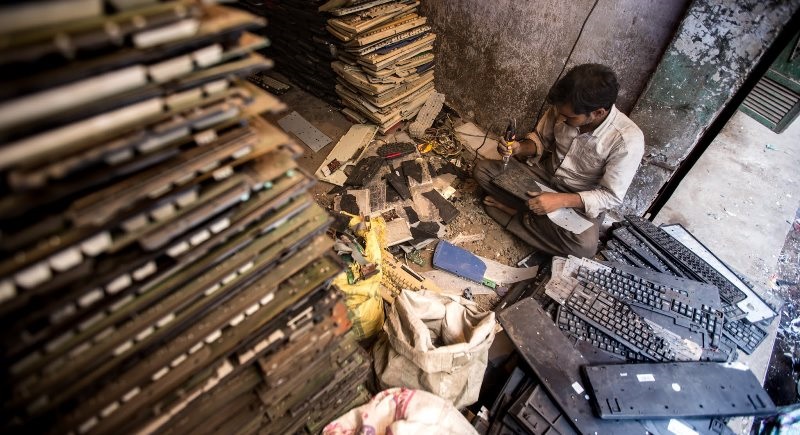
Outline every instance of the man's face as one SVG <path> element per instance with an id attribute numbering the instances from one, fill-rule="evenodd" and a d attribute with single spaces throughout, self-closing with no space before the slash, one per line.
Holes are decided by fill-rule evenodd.
<path id="1" fill-rule="evenodd" d="M 561 105 L 556 105 L 556 109 L 558 114 L 556 122 L 562 121 L 566 123 L 567 125 L 578 128 L 592 123 L 596 118 L 594 112 L 587 114 L 576 114 L 573 110 L 571 104 L 567 103 Z"/>

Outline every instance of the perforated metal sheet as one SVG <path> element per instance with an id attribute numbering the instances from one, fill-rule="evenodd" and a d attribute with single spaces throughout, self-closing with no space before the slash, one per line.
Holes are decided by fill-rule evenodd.
<path id="1" fill-rule="evenodd" d="M 315 152 L 320 150 L 332 141 L 332 140 L 315 127 L 299 114 L 295 111 L 278 121 L 278 123 L 283 130 L 296 136 L 311 149 Z"/>

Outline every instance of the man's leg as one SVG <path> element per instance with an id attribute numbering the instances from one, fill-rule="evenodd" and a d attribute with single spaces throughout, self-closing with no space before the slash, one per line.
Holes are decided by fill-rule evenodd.
<path id="1" fill-rule="evenodd" d="M 475 180 L 487 194 L 487 198 L 490 197 L 506 206 L 496 206 L 492 200 L 484 200 L 486 213 L 505 228 L 538 251 L 553 255 L 574 255 L 580 257 L 591 257 L 596 253 L 599 236 L 599 222 L 593 222 L 593 226 L 579 235 L 570 232 L 556 225 L 546 216 L 533 215 L 529 212 L 525 203 L 492 183 L 493 179 L 500 175 L 502 171 L 502 161 L 481 160 L 476 163 L 473 173 Z M 546 183 L 542 174 L 543 170 L 538 171 L 532 167 L 531 172 L 532 176 Z M 513 214 L 509 207 L 517 210 Z"/>
<path id="2" fill-rule="evenodd" d="M 489 198 L 491 197 L 508 207 L 518 210 L 526 208 L 525 203 L 521 200 L 494 184 L 492 180 L 498 177 L 502 172 L 502 162 L 493 160 L 478 160 L 473 170 L 473 177 Z M 504 226 L 505 222 L 499 221 Z M 493 207 L 489 206 L 487 210 Z"/>
<path id="3" fill-rule="evenodd" d="M 599 227 L 601 220 L 597 219 L 592 220 L 593 225 L 581 234 L 575 234 L 554 224 L 546 215 L 535 215 L 527 211 L 519 213 L 512 218 L 506 228 L 526 243 L 541 251 L 551 255 L 585 257 L 592 257 L 597 251 L 599 239 Z"/>

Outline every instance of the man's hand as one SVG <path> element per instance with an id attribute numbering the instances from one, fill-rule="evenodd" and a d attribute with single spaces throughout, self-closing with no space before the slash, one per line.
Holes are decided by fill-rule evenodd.
<path id="1" fill-rule="evenodd" d="M 579 194 L 573 193 L 536 192 L 526 192 L 531 198 L 527 200 L 529 210 L 538 215 L 544 215 L 562 208 L 579 208 L 583 206 L 582 200 Z"/>
<path id="2" fill-rule="evenodd" d="M 543 147 L 539 138 L 535 132 L 527 134 L 525 138 L 520 141 L 512 141 L 508 147 L 507 143 L 501 138 L 498 142 L 497 152 L 502 156 L 516 156 L 518 157 L 539 156 L 543 153 Z"/>
<path id="3" fill-rule="evenodd" d="M 516 141 L 512 141 L 509 146 L 502 138 L 498 141 L 498 145 L 497 149 L 498 153 L 502 156 L 510 156 L 518 154 L 520 147 L 520 143 Z"/>

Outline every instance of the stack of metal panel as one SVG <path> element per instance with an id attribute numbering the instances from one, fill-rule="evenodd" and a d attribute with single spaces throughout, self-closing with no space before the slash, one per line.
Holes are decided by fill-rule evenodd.
<path id="1" fill-rule="evenodd" d="M 3 409 L 0 425 L 7 432 L 61 433 L 162 432 L 237 432 L 314 430 L 336 413 L 365 397 L 361 384 L 369 368 L 364 353 L 348 338 L 349 320 L 330 281 L 341 269 L 325 233 L 331 220 L 307 192 L 315 180 L 295 165 L 302 150 L 277 128 L 256 115 L 284 109 L 282 103 L 240 78 L 272 65 L 253 51 L 264 46 L 263 20 L 243 11 L 199 1 L 113 0 L 54 0 L 12 3 L 0 7 L 0 72 L 4 85 L 0 91 L 0 322 L 5 332 L 2 339 Z"/>
<path id="2" fill-rule="evenodd" d="M 264 2 L 253 0 L 245 0 L 240 3 L 249 10 L 268 19 L 267 35 L 271 42 L 270 46 L 265 52 L 275 59 L 277 71 L 308 92 L 324 100 L 335 103 L 338 101 L 334 88 L 336 77 L 329 64 L 335 59 L 336 49 L 335 41 L 326 30 L 326 16 L 320 10 L 326 2 L 322 0 L 290 0 Z"/>
<path id="3" fill-rule="evenodd" d="M 434 90 L 434 63 L 433 44 L 436 36 L 426 22 L 426 18 L 417 14 L 418 0 L 374 0 L 366 2 L 354 2 L 330 11 L 334 18 L 328 20 L 327 30 L 341 43 L 337 54 L 338 60 L 331 65 L 337 75 L 336 92 L 347 107 L 344 112 L 355 118 L 363 118 L 378 125 L 383 134 L 401 121 L 413 118 Z"/>

